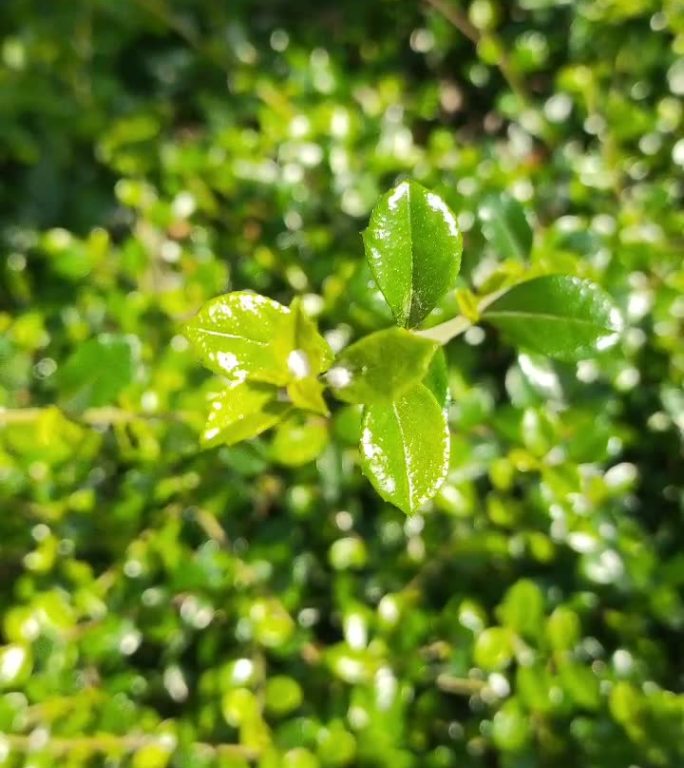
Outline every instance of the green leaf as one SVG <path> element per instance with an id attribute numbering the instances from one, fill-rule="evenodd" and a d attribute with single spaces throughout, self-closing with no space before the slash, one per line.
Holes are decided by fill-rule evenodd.
<path id="1" fill-rule="evenodd" d="M 371 403 L 390 402 L 411 386 L 421 381 L 427 373 L 431 361 L 438 347 L 437 343 L 400 328 L 390 328 L 370 334 L 341 352 L 334 366 L 328 373 L 328 382 L 337 398 L 347 402 L 367 404 Z"/>
<path id="2" fill-rule="evenodd" d="M 301 370 L 308 366 L 310 375 L 316 376 L 329 368 L 333 361 L 334 354 L 324 337 L 320 334 L 315 322 L 305 313 L 301 300 L 297 297 L 292 301 L 290 308 L 294 318 L 295 326 L 295 350 L 303 353 Z M 291 360 L 291 369 L 295 360 Z"/>
<path id="3" fill-rule="evenodd" d="M 534 639 L 539 636 L 543 628 L 544 612 L 544 596 L 539 587 L 529 579 L 521 579 L 508 589 L 501 604 L 497 610 L 497 615 L 502 623 L 521 635 L 530 639 Z"/>
<path id="4" fill-rule="evenodd" d="M 509 629 L 501 627 L 491 627 L 480 632 L 475 642 L 473 653 L 475 664 L 487 671 L 501 670 L 509 665 L 513 657 L 513 635 Z"/>
<path id="5" fill-rule="evenodd" d="M 277 401 L 277 388 L 271 385 L 254 382 L 234 382 L 211 400 L 209 416 L 202 437 L 203 444 L 208 447 L 220 444 L 231 445 L 254 437 L 278 423 L 291 408 L 290 404 Z"/>
<path id="6" fill-rule="evenodd" d="M 294 330 L 293 316 L 290 309 L 266 297 L 245 291 L 240 291 L 227 294 L 214 299 L 203 306 L 195 317 L 184 327 L 184 332 L 193 345 L 205 366 L 214 372 L 233 380 L 248 379 L 280 385 L 285 385 L 293 376 L 288 363 L 288 357 L 294 349 Z"/>
<path id="7" fill-rule="evenodd" d="M 441 197 L 413 181 L 404 181 L 383 196 L 373 210 L 368 227 L 363 234 L 365 250 L 374 279 L 388 302 L 398 325 L 405 327 L 415 326 L 429 314 L 443 295 L 454 285 L 460 266 L 462 247 L 462 237 L 455 217 Z"/>
<path id="8" fill-rule="evenodd" d="M 448 376 L 448 370 L 446 358 L 443 348 L 439 348 L 434 355 L 431 362 L 426 375 L 422 383 L 431 391 L 441 408 L 446 408 L 449 403 L 450 395 Z"/>
<path id="9" fill-rule="evenodd" d="M 478 216 L 481 222 L 484 237 L 502 258 L 522 260 L 528 257 L 531 249 L 533 238 L 533 232 L 528 222 L 523 208 L 518 201 L 507 195 L 488 195 L 478 208 Z"/>
<path id="10" fill-rule="evenodd" d="M 323 451 L 328 444 L 329 438 L 327 427 L 325 421 L 314 417 L 307 420 L 299 418 L 290 418 L 284 421 L 276 430 L 271 448 L 271 454 L 274 461 L 285 466 L 300 466 L 314 461 Z"/>
<path id="11" fill-rule="evenodd" d="M 301 687 L 297 681 L 290 677 L 282 675 L 276 675 L 267 680 L 265 688 L 264 703 L 267 712 L 276 716 L 283 716 L 298 708 L 301 704 L 303 700 L 303 695 Z"/>
<path id="12" fill-rule="evenodd" d="M 82 344 L 68 359 L 58 373 L 57 382 L 61 402 L 69 408 L 77 410 L 89 407 L 101 407 L 115 402 L 117 397 L 134 379 L 138 353 L 138 343 L 136 337 L 108 334 L 100 334 L 97 338 L 91 339 Z"/>
<path id="13" fill-rule="evenodd" d="M 501 750 L 505 752 L 517 752 L 523 749 L 529 742 L 531 735 L 530 719 L 528 713 L 524 712 L 516 700 L 512 699 L 506 702 L 495 715 L 492 721 L 491 733 L 494 744 Z"/>
<path id="14" fill-rule="evenodd" d="M 435 495 L 446 476 L 449 462 L 450 438 L 445 414 L 428 388 L 419 383 L 390 403 L 377 403 L 367 406 L 364 413 L 361 443 L 361 458 L 363 470 L 381 497 L 408 513 L 413 513 Z"/>
<path id="15" fill-rule="evenodd" d="M 325 416 L 329 415 L 329 410 L 323 396 L 325 387 L 318 379 L 311 377 L 294 380 L 287 385 L 287 392 L 293 404 L 298 408 L 320 414 Z"/>
<path id="16" fill-rule="evenodd" d="M 483 314 L 483 318 L 501 329 L 515 343 L 525 348 L 571 363 L 586 358 L 611 347 L 618 341 L 622 325 L 622 320 L 619 312 L 608 295 L 592 282 L 575 277 L 550 275 L 533 279 L 516 285 L 489 306 Z"/>

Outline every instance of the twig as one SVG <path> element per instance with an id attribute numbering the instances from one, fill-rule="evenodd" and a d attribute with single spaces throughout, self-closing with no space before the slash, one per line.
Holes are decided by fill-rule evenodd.
<path id="1" fill-rule="evenodd" d="M 483 35 L 469 20 L 461 10 L 445 0 L 424 0 L 425 4 L 434 9 L 476 46 L 481 42 Z M 529 97 L 521 80 L 511 66 L 510 61 L 500 45 L 502 52 L 501 58 L 497 65 L 499 70 L 511 89 L 524 105 L 529 102 Z M 494 39 L 494 35 L 489 35 Z"/>
<path id="2" fill-rule="evenodd" d="M 34 733 L 29 735 L 7 734 L 0 734 L 0 743 L 4 742 L 12 751 L 29 752 L 44 748 L 54 755 L 64 755 L 76 751 L 95 753 L 122 752 L 131 753 L 148 746 L 157 745 L 163 748 L 168 747 L 162 735 L 136 734 L 121 736 L 110 734 L 99 734 L 91 736 L 61 737 L 47 737 L 43 739 L 41 734 Z M 216 744 L 197 742 L 192 744 L 193 748 L 209 755 L 241 757 L 253 761 L 259 757 L 259 752 L 252 748 L 238 744 Z"/>
<path id="3" fill-rule="evenodd" d="M 181 412 L 158 414 L 150 414 L 131 412 L 119 408 L 108 406 L 104 407 L 86 409 L 83 413 L 76 415 L 64 413 L 66 419 L 89 426 L 103 426 L 130 423 L 140 419 L 151 420 L 176 421 L 188 421 L 188 414 Z M 43 407 L 33 407 L 14 409 L 0 408 L 0 427 L 15 424 L 28 424 L 40 419 L 50 408 L 57 408 L 53 405 L 47 405 Z"/>

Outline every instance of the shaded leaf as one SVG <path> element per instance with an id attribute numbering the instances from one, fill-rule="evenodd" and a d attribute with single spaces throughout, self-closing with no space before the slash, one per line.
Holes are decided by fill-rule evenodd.
<path id="1" fill-rule="evenodd" d="M 589 357 L 614 345 L 618 340 L 622 325 L 620 313 L 605 292 L 592 282 L 574 277 L 550 275 L 533 279 L 516 285 L 489 306 L 483 313 L 483 318 L 503 330 L 511 341 L 527 349 L 570 362 Z"/>
<path id="2" fill-rule="evenodd" d="M 413 181 L 404 181 L 383 196 L 373 210 L 369 225 L 363 234 L 364 245 L 373 276 L 391 308 L 397 324 L 404 327 L 417 325 L 432 311 L 441 297 L 453 286 L 460 267 L 462 239 L 455 217 L 441 197 Z"/>
<path id="3" fill-rule="evenodd" d="M 353 403 L 390 402 L 411 386 L 421 381 L 426 374 L 433 356 L 438 348 L 438 343 L 398 328 L 389 328 L 369 335 L 343 350 L 328 375 L 328 382 L 338 399 Z"/>
<path id="4" fill-rule="evenodd" d="M 422 383 L 431 391 L 441 408 L 446 408 L 449 403 L 450 395 L 448 376 L 448 370 L 446 358 L 443 348 L 439 348 L 434 354 L 426 375 Z"/>
<path id="5" fill-rule="evenodd" d="M 364 413 L 361 447 L 361 457 L 363 471 L 381 496 L 407 513 L 413 513 L 434 496 L 445 478 L 448 468 L 450 445 L 448 426 L 445 414 L 430 391 L 421 383 L 407 390 L 393 403 L 378 403 L 367 406 Z"/>
<path id="6" fill-rule="evenodd" d="M 134 380 L 137 358 L 138 344 L 135 337 L 109 334 L 100 334 L 97 338 L 91 339 L 82 344 L 68 359 L 57 375 L 57 384 L 61 402 L 71 409 L 81 409 L 108 405 L 114 402 L 120 393 Z"/>
<path id="7" fill-rule="evenodd" d="M 478 215 L 481 222 L 483 235 L 501 258 L 508 259 L 515 259 L 522 260 L 528 258 L 532 245 L 533 233 L 525 215 L 524 209 L 518 201 L 507 195 L 488 195 L 478 209 Z"/>

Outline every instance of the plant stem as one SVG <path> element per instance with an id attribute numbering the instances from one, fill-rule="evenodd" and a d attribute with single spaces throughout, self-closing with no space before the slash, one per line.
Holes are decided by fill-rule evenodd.
<path id="1" fill-rule="evenodd" d="M 476 46 L 480 43 L 483 36 L 479 29 L 473 25 L 465 14 L 457 7 L 443 0 L 423 0 L 426 4 L 434 9 Z M 518 98 L 523 105 L 529 103 L 529 97 L 521 80 L 513 68 L 507 56 L 503 53 L 497 66 L 511 90 Z"/>
<path id="2" fill-rule="evenodd" d="M 108 407 L 89 408 L 79 415 L 64 414 L 65 418 L 84 425 L 93 426 L 99 425 L 103 426 L 134 422 L 139 419 L 154 420 L 173 420 L 186 421 L 190 416 L 181 412 L 176 412 L 172 414 L 144 414 L 127 411 L 119 408 L 107 406 Z M 0 408 L 0 427 L 15 424 L 28 424 L 37 420 L 50 408 L 55 408 L 54 404 L 41 407 L 32 407 L 13 409 Z"/>
<path id="3" fill-rule="evenodd" d="M 443 346 L 456 337 L 460 335 L 477 323 L 482 313 L 493 303 L 510 289 L 510 285 L 499 290 L 486 295 L 479 302 L 477 306 L 477 317 L 472 320 L 462 315 L 459 315 L 447 321 L 427 329 L 415 331 L 416 335 L 432 340 L 436 341 Z"/>
<path id="4" fill-rule="evenodd" d="M 64 737 L 49 737 L 43 747 L 54 755 L 64 755 L 74 751 L 81 751 L 95 753 L 107 753 L 112 751 L 133 752 L 150 745 L 164 745 L 164 740 L 157 735 L 139 734 L 122 736 L 104 733 L 90 736 Z M 238 744 L 214 744 L 198 742 L 191 745 L 197 750 L 209 755 L 229 757 L 240 757 L 250 760 L 258 758 L 258 750 Z M 37 748 L 37 740 L 34 735 L 0 734 L 0 742 L 4 741 L 13 751 L 30 752 Z"/>
<path id="5" fill-rule="evenodd" d="M 470 320 L 460 315 L 434 327 L 416 332 L 417 335 L 438 342 L 443 346 L 454 338 L 468 330 L 473 324 Z"/>

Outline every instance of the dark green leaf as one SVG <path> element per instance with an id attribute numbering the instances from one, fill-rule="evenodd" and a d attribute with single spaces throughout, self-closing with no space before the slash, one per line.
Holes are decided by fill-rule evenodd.
<path id="1" fill-rule="evenodd" d="M 77 409 L 102 406 L 113 403 L 121 391 L 134 380 L 138 345 L 135 338 L 117 335 L 101 334 L 96 338 L 86 341 L 68 359 L 58 374 L 57 382 L 61 401 L 70 408 Z"/>
<path id="2" fill-rule="evenodd" d="M 455 217 L 441 197 L 412 181 L 403 181 L 380 199 L 373 211 L 368 227 L 363 234 L 366 254 L 375 280 L 391 308 L 398 325 L 406 327 L 416 326 L 429 314 L 443 295 L 453 286 L 460 267 L 462 239 Z"/>
<path id="3" fill-rule="evenodd" d="M 414 384 L 422 380 L 438 347 L 437 343 L 400 328 L 390 328 L 369 335 L 347 348 L 340 354 L 328 375 L 328 382 L 338 398 L 351 403 L 389 402 Z"/>
<path id="4" fill-rule="evenodd" d="M 500 257 L 521 260 L 528 257 L 531 249 L 533 238 L 532 230 L 528 222 L 523 208 L 518 201 L 507 195 L 488 195 L 477 210 L 482 226 L 482 233 Z"/>
<path id="5" fill-rule="evenodd" d="M 449 465 L 450 439 L 445 413 L 426 386 L 418 383 L 391 403 L 378 403 L 367 406 L 364 413 L 361 442 L 362 468 L 379 494 L 385 499 L 409 514 L 415 512 L 436 493 L 445 478 Z"/>
<path id="6" fill-rule="evenodd" d="M 592 282 L 575 277 L 548 275 L 518 284 L 489 306 L 483 314 L 483 318 L 503 330 L 512 342 L 530 350 L 570 362 L 589 357 L 609 348 L 618 341 L 622 325 L 621 315 L 608 295 Z"/>

